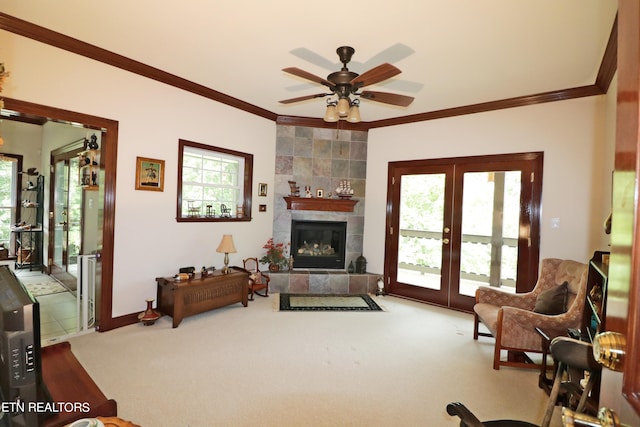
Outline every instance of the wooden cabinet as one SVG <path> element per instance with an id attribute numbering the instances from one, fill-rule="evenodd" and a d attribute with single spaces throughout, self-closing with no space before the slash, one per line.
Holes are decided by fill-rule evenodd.
<path id="1" fill-rule="evenodd" d="M 205 312 L 210 310 L 239 302 L 244 306 L 248 306 L 249 276 L 245 271 L 231 270 L 229 274 L 224 274 L 219 270 L 203 278 L 199 273 L 189 280 L 178 281 L 174 278 L 157 278 L 157 308 L 164 314 L 170 315 L 173 319 L 173 327 L 177 328 L 184 317 Z"/>
<path id="2" fill-rule="evenodd" d="M 582 338 L 592 343 L 594 337 L 597 333 L 605 331 L 606 305 L 609 263 L 608 262 L 609 252 L 596 251 L 589 263 L 587 285 L 587 293 L 585 301 L 584 316 L 582 331 Z"/>
<path id="3" fill-rule="evenodd" d="M 100 158 L 100 151 L 96 149 L 89 149 L 79 153 L 79 183 L 84 190 L 98 190 L 99 186 Z"/>

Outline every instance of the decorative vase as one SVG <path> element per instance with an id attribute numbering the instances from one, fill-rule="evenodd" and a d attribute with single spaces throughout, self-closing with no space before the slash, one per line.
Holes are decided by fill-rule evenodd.
<path id="1" fill-rule="evenodd" d="M 147 305 L 146 310 L 138 315 L 138 319 L 146 326 L 153 325 L 157 319 L 158 319 L 162 316 L 157 311 L 153 310 L 152 306 L 154 299 L 146 299 Z"/>
<path id="2" fill-rule="evenodd" d="M 274 263 L 270 263 L 269 266 L 269 271 L 272 272 L 278 272 L 280 270 L 280 266 L 279 265 Z"/>
<path id="3" fill-rule="evenodd" d="M 349 274 L 353 274 L 355 272 L 355 268 L 353 262 L 354 261 L 350 261 L 349 265 L 347 270 Z"/>

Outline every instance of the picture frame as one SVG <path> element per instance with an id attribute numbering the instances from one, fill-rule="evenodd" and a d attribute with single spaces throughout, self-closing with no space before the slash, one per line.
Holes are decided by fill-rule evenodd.
<path id="1" fill-rule="evenodd" d="M 135 190 L 153 191 L 164 191 L 164 184 L 165 162 L 164 160 L 155 159 L 143 157 L 136 157 L 136 175 Z"/>
<path id="2" fill-rule="evenodd" d="M 324 198 L 324 189 L 320 188 L 316 189 L 316 198 Z"/>
<path id="3" fill-rule="evenodd" d="M 262 197 L 266 197 L 267 195 L 267 184 L 265 183 L 259 183 L 258 192 L 258 196 Z"/>
<path id="4" fill-rule="evenodd" d="M 267 205 L 265 204 L 260 204 L 259 207 L 259 212 L 266 212 L 267 210 Z"/>

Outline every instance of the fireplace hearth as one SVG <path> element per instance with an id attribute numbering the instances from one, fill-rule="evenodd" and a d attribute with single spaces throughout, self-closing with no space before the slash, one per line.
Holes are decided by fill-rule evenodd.
<path id="1" fill-rule="evenodd" d="M 338 221 L 307 221 L 293 220 L 291 228 L 291 253 L 294 259 L 293 268 L 345 269 L 345 255 L 347 223 Z"/>

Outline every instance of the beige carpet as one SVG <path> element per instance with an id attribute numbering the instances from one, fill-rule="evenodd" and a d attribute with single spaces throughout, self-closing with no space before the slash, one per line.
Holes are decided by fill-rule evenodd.
<path id="1" fill-rule="evenodd" d="M 389 310 L 384 312 L 274 312 L 272 298 L 258 297 L 245 308 L 238 304 L 187 318 L 175 330 L 171 326 L 171 318 L 164 316 L 151 326 L 133 325 L 102 333 L 93 333 L 71 339 L 72 350 L 105 394 L 117 400 L 119 415 L 145 427 L 276 426 L 459 426 L 459 420 L 446 414 L 446 403 L 462 401 L 482 420 L 509 418 L 540 423 L 548 397 L 537 385 L 537 371 L 508 368 L 492 370 L 493 341 L 484 337 L 475 342 L 472 337 L 473 319 L 471 315 L 392 297 L 373 297 Z M 561 425 L 556 417 L 552 426 Z"/>

